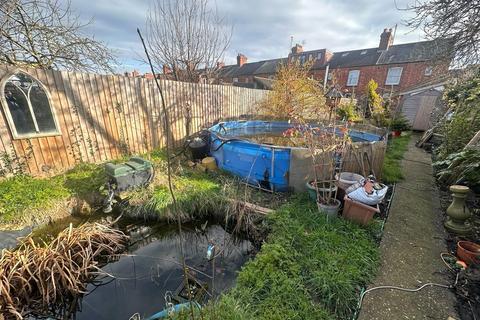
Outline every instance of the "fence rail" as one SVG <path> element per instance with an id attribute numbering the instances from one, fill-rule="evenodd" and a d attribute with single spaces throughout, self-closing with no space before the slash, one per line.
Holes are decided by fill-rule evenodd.
<path id="1" fill-rule="evenodd" d="M 38 69 L 21 69 L 26 73 L 39 80 L 49 91 L 53 108 L 57 118 L 61 135 L 23 139 L 13 139 L 3 107 L 0 116 L 0 172 L 4 175 L 13 170 L 21 170 L 35 175 L 39 175 L 62 171 L 80 162 L 100 162 L 117 158 L 125 154 L 140 154 L 165 146 L 165 140 L 159 93 L 153 79 L 135 78 L 113 75 L 102 75 Z M 263 98 L 265 91 L 238 87 L 180 82 L 160 80 L 165 92 L 166 103 L 170 118 L 171 137 L 176 147 L 187 135 L 197 131 L 216 121 L 227 118 L 237 118 L 241 115 L 252 113 L 257 102 Z M 6 66 L 0 66 L 0 83 L 18 69 Z"/>

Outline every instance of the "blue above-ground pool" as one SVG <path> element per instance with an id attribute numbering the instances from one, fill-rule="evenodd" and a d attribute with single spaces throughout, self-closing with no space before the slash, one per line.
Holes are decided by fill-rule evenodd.
<path id="1" fill-rule="evenodd" d="M 284 132 L 293 126 L 287 122 L 256 121 L 233 121 L 218 123 L 209 129 L 211 136 L 210 154 L 216 159 L 218 167 L 242 178 L 248 183 L 254 186 L 273 191 L 287 191 L 291 189 L 290 177 L 293 163 L 295 159 L 295 154 L 307 148 L 272 145 L 253 142 L 248 140 L 249 137 L 268 135 L 281 137 Z M 349 130 L 349 135 L 353 142 L 368 142 L 381 141 L 383 137 L 375 134 L 353 130 Z M 343 134 L 338 130 L 339 135 Z"/>

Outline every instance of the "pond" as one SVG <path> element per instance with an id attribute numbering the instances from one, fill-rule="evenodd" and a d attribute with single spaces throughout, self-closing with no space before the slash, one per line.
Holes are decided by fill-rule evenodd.
<path id="1" fill-rule="evenodd" d="M 142 317 L 147 317 L 165 308 L 165 294 L 168 290 L 173 293 L 183 283 L 178 230 L 176 225 L 156 225 L 150 226 L 136 223 L 124 226 L 131 237 L 131 244 L 128 250 L 118 261 L 107 264 L 102 269 L 109 274 L 115 277 L 100 277 L 86 289 L 90 292 L 81 300 L 75 319 L 126 319 L 138 312 Z M 205 224 L 187 224 L 183 226 L 184 247 L 186 260 L 186 264 L 191 267 L 190 273 L 201 282 L 207 285 L 209 294 L 216 296 L 234 285 L 237 272 L 244 263 L 252 257 L 256 250 L 253 244 L 245 238 L 240 238 L 229 233 L 219 224 L 209 223 Z M 213 242 L 217 248 L 217 255 L 215 262 L 214 289 L 212 293 L 212 261 L 207 261 L 207 249 L 209 242 Z"/>

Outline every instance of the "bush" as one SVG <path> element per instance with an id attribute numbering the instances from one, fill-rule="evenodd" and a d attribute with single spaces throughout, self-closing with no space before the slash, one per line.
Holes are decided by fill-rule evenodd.
<path id="1" fill-rule="evenodd" d="M 447 117 L 442 124 L 440 130 L 444 138 L 438 150 L 438 155 L 439 159 L 446 159 L 451 154 L 461 151 L 466 145 L 480 129 L 480 74 L 477 74 L 476 76 L 467 81 L 451 87 L 445 92 L 444 99 L 453 113 L 450 118 Z"/>
<path id="2" fill-rule="evenodd" d="M 411 127 L 409 122 L 407 118 L 402 114 L 398 114 L 394 119 L 390 120 L 390 129 L 394 131 L 406 131 L 411 129 Z"/>
<path id="3" fill-rule="evenodd" d="M 436 162 L 433 164 L 436 170 L 439 170 L 437 174 L 438 180 L 447 185 L 456 184 L 463 184 L 473 188 L 479 186 L 480 186 L 480 150 L 472 150 L 464 150 L 460 152 L 451 154 L 444 160 Z"/>
<path id="4" fill-rule="evenodd" d="M 345 103 L 340 105 L 337 109 L 337 114 L 340 119 L 346 121 L 357 121 L 361 120 L 361 118 L 356 109 L 356 104 L 352 101 L 348 102 L 350 103 Z"/>

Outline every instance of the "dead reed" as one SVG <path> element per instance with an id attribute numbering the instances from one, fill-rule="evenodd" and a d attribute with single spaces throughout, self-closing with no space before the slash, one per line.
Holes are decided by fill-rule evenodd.
<path id="1" fill-rule="evenodd" d="M 13 318 L 22 319 L 28 314 L 39 315 L 46 314 L 50 311 L 56 309 L 58 305 L 73 305 L 79 295 L 86 293 L 86 284 L 99 272 L 99 264 L 104 263 L 109 256 L 124 250 L 128 237 L 122 232 L 107 225 L 96 223 L 88 223 L 75 228 L 69 227 L 63 231 L 49 244 L 36 244 L 31 237 L 26 237 L 15 251 L 3 250 L 0 259 L 0 318 L 8 319 Z M 73 311 L 68 309 L 61 313 L 69 313 Z"/>

